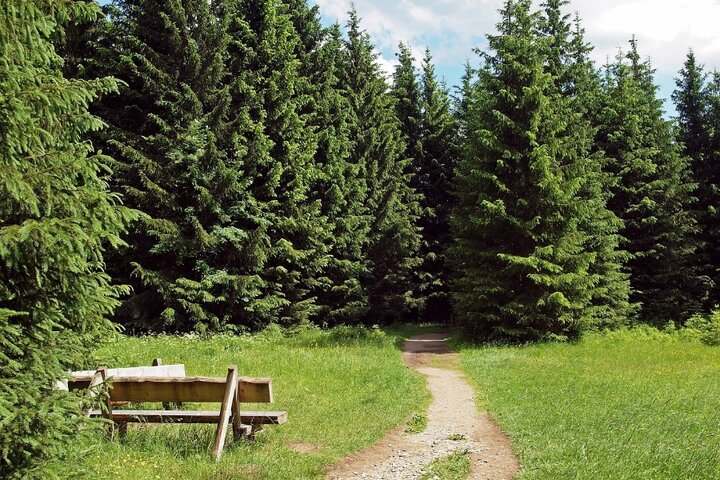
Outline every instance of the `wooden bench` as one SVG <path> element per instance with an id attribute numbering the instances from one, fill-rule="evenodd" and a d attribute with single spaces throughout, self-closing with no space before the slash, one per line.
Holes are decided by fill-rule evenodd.
<path id="1" fill-rule="evenodd" d="M 212 453 L 213 459 L 218 460 L 221 456 L 228 430 L 228 424 L 232 425 L 234 438 L 252 435 L 266 424 L 281 424 L 287 422 L 287 412 L 240 411 L 240 403 L 271 403 L 273 399 L 271 378 L 261 378 L 239 377 L 236 366 L 230 366 L 226 378 L 211 377 L 161 376 L 124 375 L 123 369 L 99 368 L 87 384 L 90 389 L 108 381 L 109 387 L 104 410 L 91 410 L 87 413 L 93 417 L 103 417 L 112 421 L 111 434 L 117 429 L 122 437 L 126 432 L 128 423 L 211 423 L 217 425 Z M 169 403 L 196 402 L 221 402 L 220 410 L 125 410 L 112 408 L 120 404 L 145 402 L 162 402 L 166 409 Z M 112 370 L 121 375 L 111 375 Z"/>

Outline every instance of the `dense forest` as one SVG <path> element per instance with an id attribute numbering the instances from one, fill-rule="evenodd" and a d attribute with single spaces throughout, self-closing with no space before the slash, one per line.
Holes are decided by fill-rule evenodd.
<path id="1" fill-rule="evenodd" d="M 121 327 L 128 332 L 242 332 L 280 326 L 436 322 L 456 325 L 471 339 L 517 341 L 576 338 L 586 331 L 642 323 L 665 329 L 711 313 L 720 300 L 720 73 L 705 70 L 691 51 L 678 71 L 673 99 L 678 117 L 666 119 L 651 64 L 634 38 L 607 65 L 594 65 L 582 23 L 565 0 L 546 0 L 537 11 L 530 0 L 507 0 L 476 69 L 468 64 L 460 86 L 448 87 L 437 75 L 430 50 L 419 60 L 408 43 L 398 45 L 396 70 L 389 79 L 381 71 L 373 42 L 354 10 L 343 25 L 324 26 L 317 7 L 300 0 L 117 0 L 103 7 L 86 0 L 1 0 L 0 15 L 0 477 L 44 478 L 47 464 L 62 460 L 64 438 L 90 432 L 77 412 L 77 399 L 50 387 L 65 372 L 84 363 L 97 340 Z"/>

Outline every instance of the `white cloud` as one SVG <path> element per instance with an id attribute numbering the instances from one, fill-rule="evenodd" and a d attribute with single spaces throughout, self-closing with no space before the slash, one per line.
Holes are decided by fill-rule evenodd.
<path id="1" fill-rule="evenodd" d="M 588 40 L 596 47 L 592 57 L 600 64 L 615 56 L 619 48 L 625 48 L 633 33 L 638 37 L 640 53 L 651 58 L 658 71 L 658 81 L 664 83 L 662 93 L 667 96 L 672 88 L 672 79 L 681 67 L 688 49 L 692 47 L 703 64 L 709 69 L 720 68 L 720 0 L 579 0 L 575 0 L 567 7 L 568 13 L 578 12 L 582 18 Z M 369 33 L 384 59 L 384 68 L 391 68 L 398 42 L 410 41 L 416 58 L 421 58 L 425 45 L 430 45 L 439 72 L 446 74 L 451 84 L 456 82 L 466 59 L 476 62 L 473 48 L 486 46 L 485 34 L 492 33 L 499 18 L 497 11 L 504 0 L 356 0 L 355 5 L 362 20 L 362 25 Z M 351 0 L 315 0 L 325 17 L 345 23 Z"/>
<path id="2" fill-rule="evenodd" d="M 589 40 L 596 45 L 595 57 L 601 59 L 608 55 L 614 55 L 618 47 L 627 45 L 627 40 L 633 33 L 637 36 L 641 53 L 652 58 L 653 64 L 662 75 L 674 75 L 679 69 L 689 48 L 693 48 L 701 61 L 711 68 L 720 67 L 720 30 L 716 27 L 720 19 L 720 1 L 714 0 L 638 0 L 627 2 L 611 0 L 601 7 L 591 1 L 578 1 L 576 7 L 583 17 Z"/>

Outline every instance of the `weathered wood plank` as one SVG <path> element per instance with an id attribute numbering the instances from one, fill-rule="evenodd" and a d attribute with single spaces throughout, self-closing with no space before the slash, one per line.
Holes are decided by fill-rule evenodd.
<path id="1" fill-rule="evenodd" d="M 186 376 L 184 364 L 174 364 L 172 365 L 162 365 L 131 367 L 115 368 L 109 368 L 107 371 L 108 376 L 113 377 L 180 377 Z M 65 382 L 58 382 L 58 388 L 64 390 L 70 390 L 87 389 L 96 371 L 88 370 L 71 372 L 70 379 Z"/>
<path id="2" fill-rule="evenodd" d="M 238 383 L 238 379 L 237 366 L 234 365 L 229 367 L 226 381 L 226 385 L 220 410 L 214 443 L 211 453 L 212 458 L 216 461 L 220 459 L 223 450 L 228 429 L 228 424 L 231 419 L 233 403 L 237 395 Z"/>
<path id="3" fill-rule="evenodd" d="M 126 422 L 133 423 L 207 423 L 212 424 L 217 423 L 219 416 L 219 410 L 143 410 L 129 409 L 125 410 L 113 409 L 113 420 L 118 423 Z M 239 411 L 240 422 L 244 425 L 257 425 L 280 424 L 286 423 L 288 416 L 286 411 Z M 94 409 L 89 412 L 90 416 L 95 417 L 103 416 L 101 410 Z"/>
<path id="4" fill-rule="evenodd" d="M 143 377 L 112 377 L 111 381 L 112 385 L 110 392 L 112 400 L 116 402 L 218 402 L 222 401 L 226 388 L 226 379 L 211 377 L 169 377 L 165 378 Z M 240 402 L 253 403 L 266 403 L 272 401 L 272 395 L 271 378 L 262 378 L 240 377 L 236 383 Z"/>

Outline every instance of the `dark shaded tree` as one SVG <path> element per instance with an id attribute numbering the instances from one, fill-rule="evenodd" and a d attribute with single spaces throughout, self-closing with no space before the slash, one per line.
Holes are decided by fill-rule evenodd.
<path id="1" fill-rule="evenodd" d="M 709 130 L 709 139 L 707 152 L 702 167 L 698 166 L 694 176 L 700 187 L 699 196 L 700 194 L 699 209 L 702 213 L 701 218 L 702 235 L 704 239 L 705 263 L 707 267 L 704 271 L 711 279 L 714 287 L 706 303 L 707 306 L 713 308 L 720 304 L 720 72 L 714 71 L 706 89 L 706 95 L 708 100 L 707 123 Z"/>
<path id="2" fill-rule="evenodd" d="M 353 10 L 350 15 L 344 49 L 343 69 L 340 77 L 343 94 L 350 102 L 349 138 L 353 141 L 349 161 L 358 167 L 365 181 L 366 195 L 364 200 L 370 222 L 369 239 L 365 253 L 368 275 L 362 279 L 370 300 L 369 320 L 383 322 L 398 319 L 414 306 L 415 293 L 410 280 L 413 270 L 421 263 L 417 256 L 420 240 L 417 224 L 418 210 L 418 196 L 409 184 L 411 176 L 404 154 L 405 148 L 395 113 L 393 97 L 388 93 L 385 80 L 380 71 L 369 35 L 361 29 L 357 13 Z"/>
<path id="3" fill-rule="evenodd" d="M 235 270 L 235 260 L 249 248 L 249 235 L 234 226 L 231 212 L 244 190 L 243 179 L 239 178 L 235 159 L 229 158 L 219 144 L 228 134 L 225 123 L 230 97 L 223 83 L 226 74 L 223 62 L 227 45 L 224 23 L 213 13 L 211 3 L 203 0 L 172 2 L 157 0 L 118 0 L 108 9 L 109 19 L 99 26 L 94 57 L 90 63 L 97 70 L 118 77 L 127 84 L 118 95 L 104 97 L 95 110 L 112 126 L 100 137 L 100 144 L 116 156 L 114 183 L 126 196 L 130 204 L 147 214 L 129 237 L 130 248 L 114 261 L 116 276 L 133 282 L 134 295 L 127 299 L 118 313 L 118 320 L 132 328 L 164 330 L 216 329 L 239 320 L 241 298 L 253 297 L 254 279 Z"/>
<path id="4" fill-rule="evenodd" d="M 676 81 L 676 89 L 672 96 L 677 112 L 677 139 L 682 147 L 682 154 L 689 158 L 692 178 L 698 187 L 695 193 L 698 199 L 695 208 L 699 225 L 697 233 L 697 250 L 694 257 L 698 272 L 704 275 L 708 284 L 714 287 L 703 301 L 706 310 L 712 308 L 718 301 L 717 287 L 718 277 L 718 235 L 716 206 L 720 200 L 718 193 L 718 182 L 720 178 L 716 165 L 718 157 L 712 146 L 714 134 L 713 129 L 712 109 L 713 95 L 702 65 L 698 64 L 694 53 L 690 51 Z"/>
<path id="5" fill-rule="evenodd" d="M 422 141 L 421 157 L 414 160 L 413 170 L 414 174 L 413 186 L 421 196 L 422 213 L 419 223 L 421 228 L 423 241 L 421 251 L 423 263 L 418 269 L 419 295 L 424 301 L 421 319 L 434 322 L 449 322 L 451 315 L 451 307 L 449 297 L 450 267 L 445 254 L 451 240 L 449 218 L 453 200 L 452 196 L 453 174 L 459 153 L 458 140 L 458 125 L 453 115 L 448 90 L 437 80 L 430 50 L 426 50 L 425 56 L 421 65 L 422 105 L 421 137 Z"/>

